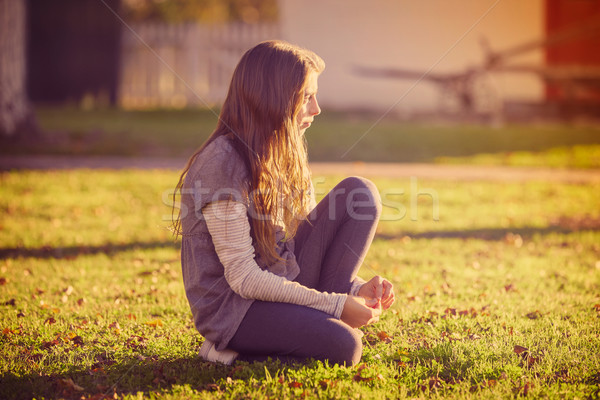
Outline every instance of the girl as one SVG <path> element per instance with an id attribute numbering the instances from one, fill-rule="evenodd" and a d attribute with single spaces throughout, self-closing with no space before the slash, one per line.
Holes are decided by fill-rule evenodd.
<path id="1" fill-rule="evenodd" d="M 215 131 L 187 163 L 177 186 L 181 196 L 181 207 L 175 225 L 175 232 L 182 235 L 181 255 L 184 284 L 196 327 L 205 338 L 199 355 L 206 360 L 229 364 L 236 360 L 264 360 L 270 357 L 288 361 L 301 361 L 311 358 L 353 365 L 359 361 L 362 351 L 360 327 L 378 320 L 381 310 L 389 308 L 394 301 L 393 284 L 378 276 L 365 283 L 356 275 L 374 235 L 380 212 L 380 199 L 371 181 L 356 177 L 343 180 L 319 204 L 315 204 L 307 158 L 304 134 L 320 111 L 317 99 L 317 80 L 325 65 L 322 59 L 312 52 L 282 41 L 266 41 L 245 52 L 236 68 Z"/>

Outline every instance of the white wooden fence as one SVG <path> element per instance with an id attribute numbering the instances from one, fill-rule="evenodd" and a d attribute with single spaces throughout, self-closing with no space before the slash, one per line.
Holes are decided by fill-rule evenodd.
<path id="1" fill-rule="evenodd" d="M 280 37 L 278 24 L 233 24 L 209 26 L 191 23 L 178 25 L 144 23 L 131 26 L 139 38 L 126 28 L 123 35 L 121 62 L 121 77 L 119 87 L 119 102 L 122 107 L 132 109 L 139 109 L 161 107 L 172 107 L 176 108 L 200 106 L 210 106 L 223 103 L 233 70 L 244 52 L 258 42 Z"/>

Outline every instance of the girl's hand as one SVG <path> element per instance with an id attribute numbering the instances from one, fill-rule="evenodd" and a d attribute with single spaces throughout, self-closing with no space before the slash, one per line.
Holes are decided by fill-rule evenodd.
<path id="1" fill-rule="evenodd" d="M 358 292 L 358 295 L 366 299 L 376 299 L 379 303 L 382 309 L 387 309 L 395 302 L 395 296 L 393 290 L 393 285 L 385 279 L 379 276 L 376 276 L 361 286 Z"/>
<path id="2" fill-rule="evenodd" d="M 353 328 L 357 328 L 378 321 L 381 313 L 381 309 L 377 300 L 373 299 L 366 299 L 362 297 L 348 295 L 344 305 L 341 317 L 341 320 Z"/>

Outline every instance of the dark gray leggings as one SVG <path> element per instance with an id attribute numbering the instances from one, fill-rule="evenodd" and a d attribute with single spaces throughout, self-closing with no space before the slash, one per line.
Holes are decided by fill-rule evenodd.
<path id="1" fill-rule="evenodd" d="M 317 206 L 310 216 L 299 228 L 295 238 L 295 253 L 300 269 L 296 282 L 320 291 L 348 293 L 364 257 L 372 241 L 381 211 L 381 200 L 373 183 L 363 178 L 351 177 L 340 182 Z M 309 307 L 286 303 L 255 301 L 248 311 L 228 347 L 240 353 L 239 359 L 247 361 L 262 361 L 269 357 L 289 361 L 303 361 L 310 358 L 336 363 L 353 365 L 359 362 L 362 354 L 361 336 L 358 331 L 328 314 Z"/>

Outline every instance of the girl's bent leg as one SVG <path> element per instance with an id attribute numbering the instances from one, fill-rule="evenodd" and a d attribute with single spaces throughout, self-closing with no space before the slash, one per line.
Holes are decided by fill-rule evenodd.
<path id="1" fill-rule="evenodd" d="M 311 213 L 308 219 L 301 224 L 295 237 L 295 253 L 300 269 L 300 274 L 295 280 L 304 285 L 322 291 L 348 293 L 352 282 L 358 271 L 373 239 L 381 211 L 381 201 L 375 185 L 367 179 L 355 177 L 345 179 L 333 188 Z"/>
<path id="2" fill-rule="evenodd" d="M 323 312 L 307 307 L 293 304 L 255 301 L 251 306 L 234 336 L 227 347 L 240 353 L 239 359 L 247 361 L 262 361 L 269 357 L 280 359 L 284 361 L 301 361 L 312 358 L 320 360 L 327 360 L 331 363 L 354 365 L 360 361 L 362 350 L 360 333 L 341 321 Z"/>

